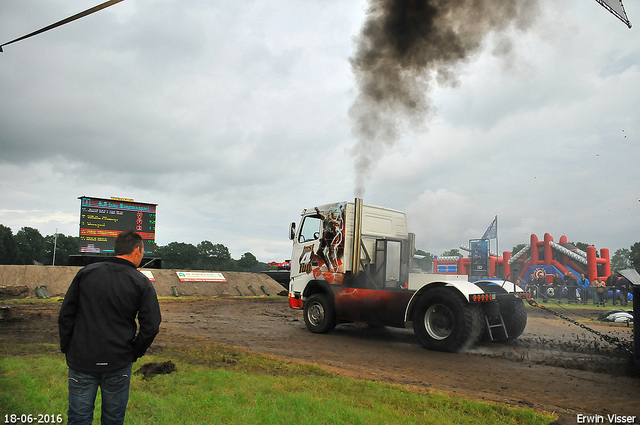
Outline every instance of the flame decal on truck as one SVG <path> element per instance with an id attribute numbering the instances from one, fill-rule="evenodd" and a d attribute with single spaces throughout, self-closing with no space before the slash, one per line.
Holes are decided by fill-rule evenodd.
<path id="1" fill-rule="evenodd" d="M 320 207 L 316 207 L 316 211 L 322 222 L 322 227 L 320 239 L 313 244 L 304 246 L 299 261 L 300 266 L 299 272 L 308 274 L 313 273 L 314 278 L 323 277 L 328 283 L 341 283 L 344 270 L 344 251 L 346 202 Z"/>
<path id="2" fill-rule="evenodd" d="M 323 259 L 328 271 L 332 273 L 343 272 L 344 238 L 344 231 L 346 203 L 339 203 L 333 205 L 326 213 L 318 211 L 322 217 L 323 223 L 322 233 L 318 253 Z"/>

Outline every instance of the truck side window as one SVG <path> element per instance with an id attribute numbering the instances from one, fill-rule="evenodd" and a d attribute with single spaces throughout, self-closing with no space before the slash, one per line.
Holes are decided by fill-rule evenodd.
<path id="1" fill-rule="evenodd" d="M 302 243 L 315 240 L 319 238 L 320 231 L 322 223 L 321 218 L 312 216 L 307 216 L 309 217 L 305 217 L 300 230 L 298 241 Z"/>

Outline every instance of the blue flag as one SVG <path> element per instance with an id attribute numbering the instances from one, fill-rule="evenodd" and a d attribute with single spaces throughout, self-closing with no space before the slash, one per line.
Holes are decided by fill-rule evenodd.
<path id="1" fill-rule="evenodd" d="M 487 229 L 481 239 L 497 239 L 497 217 L 496 215 L 493 221 Z"/>

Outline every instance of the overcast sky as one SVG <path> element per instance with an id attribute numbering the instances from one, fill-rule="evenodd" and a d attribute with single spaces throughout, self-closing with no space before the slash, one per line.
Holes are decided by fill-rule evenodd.
<path id="1" fill-rule="evenodd" d="M 191 0 L 124 1 L 93 15 L 4 48 L 0 56 L 0 223 L 16 232 L 23 226 L 38 228 L 42 234 L 78 235 L 80 196 L 134 198 L 137 202 L 158 203 L 156 241 L 162 246 L 174 241 L 196 244 L 204 240 L 225 244 L 236 259 L 248 250 L 265 262 L 289 259 L 288 223 L 299 219 L 302 208 L 354 198 L 354 143 L 348 111 L 358 92 L 349 61 L 365 18 L 366 0 Z M 640 42 L 637 28 L 630 29 L 593 0 L 541 0 L 537 17 L 526 32 L 509 28 L 506 33 L 488 36 L 480 52 L 458 66 L 454 83 L 436 87 L 428 94 L 437 110 L 418 125 L 407 125 L 394 145 L 385 150 L 366 184 L 364 202 L 405 211 L 419 248 L 437 255 L 481 236 L 497 214 L 500 252 L 529 241 L 531 233 L 584 242 L 611 249 L 626 248 L 640 240 Z M 0 44 L 100 3 L 88 0 L 2 0 L 0 7 Z M 630 21 L 640 27 L 640 1 L 624 0 Z"/>

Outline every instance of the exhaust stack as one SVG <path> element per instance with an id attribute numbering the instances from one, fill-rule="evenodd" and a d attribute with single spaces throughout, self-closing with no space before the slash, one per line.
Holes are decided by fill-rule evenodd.
<path id="1" fill-rule="evenodd" d="M 359 198 L 355 198 L 354 203 L 354 227 L 353 244 L 352 261 L 351 268 L 353 276 L 358 276 L 360 269 L 361 246 L 362 226 L 363 199 Z"/>

